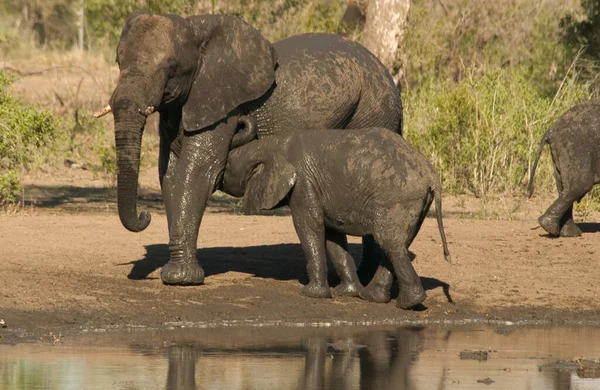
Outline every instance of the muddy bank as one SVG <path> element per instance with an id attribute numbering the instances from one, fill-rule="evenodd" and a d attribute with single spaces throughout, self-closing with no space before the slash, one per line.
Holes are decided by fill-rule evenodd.
<path id="1" fill-rule="evenodd" d="M 0 257 L 4 260 L 0 277 L 0 318 L 5 320 L 8 328 L 0 329 L 1 343 L 77 334 L 83 331 L 106 331 L 189 326 L 200 327 L 224 326 L 289 325 L 299 323 L 322 324 L 387 324 L 463 322 L 469 320 L 499 324 L 504 322 L 556 325 L 575 324 L 600 325 L 600 300 L 597 283 L 600 278 L 597 256 L 600 246 L 595 226 L 591 224 L 582 237 L 573 239 L 549 239 L 531 222 L 488 221 L 447 218 L 445 222 L 453 264 L 444 261 L 435 221 L 428 218 L 411 248 L 415 256 L 414 263 L 429 296 L 422 311 L 404 311 L 396 308 L 395 303 L 375 304 L 347 297 L 319 300 L 299 295 L 306 278 L 304 259 L 289 216 L 243 216 L 210 212 L 203 220 L 198 255 L 207 273 L 206 285 L 190 287 L 164 286 L 159 279 L 160 267 L 168 260 L 166 217 L 155 214 L 148 230 L 137 234 L 126 231 L 113 213 L 85 213 L 76 215 L 59 211 L 0 215 Z M 359 239 L 352 238 L 351 250 L 358 259 L 360 252 Z M 330 280 L 332 287 L 337 282 L 332 274 Z"/>

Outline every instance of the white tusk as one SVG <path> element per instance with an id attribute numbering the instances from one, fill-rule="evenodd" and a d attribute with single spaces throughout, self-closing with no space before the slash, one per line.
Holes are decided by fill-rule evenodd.
<path id="1" fill-rule="evenodd" d="M 145 109 L 144 113 L 147 117 L 148 116 L 155 112 L 155 107 L 153 106 L 149 106 Z"/>
<path id="2" fill-rule="evenodd" d="M 95 113 L 92 115 L 96 118 L 99 118 L 113 111 L 110 105 L 106 105 L 102 110 Z"/>

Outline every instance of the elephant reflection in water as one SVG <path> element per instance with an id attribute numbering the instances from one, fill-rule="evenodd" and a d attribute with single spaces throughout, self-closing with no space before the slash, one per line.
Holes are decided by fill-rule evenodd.
<path id="1" fill-rule="evenodd" d="M 324 337 L 316 337 L 307 340 L 306 344 L 307 352 L 305 360 L 305 375 L 303 388 L 313 390 L 334 388 L 339 389 L 354 388 L 356 384 L 351 382 L 355 378 L 359 380 L 361 389 L 409 389 L 414 388 L 410 379 L 410 369 L 412 364 L 418 357 L 423 345 L 421 332 L 424 328 L 399 328 L 393 332 L 372 332 L 364 334 L 359 334 L 340 343 L 333 343 L 334 352 L 331 356 L 331 370 L 326 370 L 328 346 L 332 344 Z M 359 372 L 354 372 L 355 367 L 354 361 L 358 358 Z"/>
<path id="2" fill-rule="evenodd" d="M 179 390 L 196 389 L 196 373 L 195 369 L 197 361 L 201 354 L 200 348 L 188 345 L 174 345 L 169 347 L 167 352 L 168 362 L 167 384 L 166 388 L 170 390 Z"/>
<path id="3" fill-rule="evenodd" d="M 306 351 L 303 374 L 296 378 L 297 384 L 289 383 L 289 387 L 311 390 L 356 388 L 358 383 L 361 389 L 410 389 L 415 387 L 410 380 L 410 369 L 422 349 L 422 328 L 398 328 L 397 330 L 385 332 L 380 331 L 360 333 L 343 340 L 338 340 L 329 336 L 318 336 L 307 338 L 303 344 Z M 180 344 L 168 347 L 167 356 L 168 360 L 167 389 L 195 389 L 202 386 L 196 383 L 196 369 L 204 348 L 199 345 Z M 279 360 L 276 365 L 282 364 L 286 367 L 278 367 L 274 371 L 285 376 L 294 371 L 288 362 Z M 241 376 L 237 379 L 231 377 L 232 383 L 249 383 Z M 236 357 L 236 351 L 226 351 L 229 359 Z M 274 346 L 266 346 L 266 351 Z M 290 383 L 294 381 L 292 374 Z"/>

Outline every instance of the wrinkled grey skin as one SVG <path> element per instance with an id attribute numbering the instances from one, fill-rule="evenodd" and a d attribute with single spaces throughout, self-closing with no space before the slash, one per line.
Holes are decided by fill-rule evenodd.
<path id="1" fill-rule="evenodd" d="M 137 194 L 141 139 L 147 115 L 155 111 L 160 113 L 160 141 L 159 174 L 169 227 L 170 260 L 162 269 L 161 277 L 164 283 L 179 285 L 202 284 L 205 273 L 196 259 L 196 246 L 200 224 L 207 201 L 220 179 L 240 115 L 246 114 L 256 122 L 259 137 L 282 133 L 291 128 L 361 128 L 369 126 L 383 127 L 395 132 L 401 132 L 402 109 L 398 92 L 388 72 L 373 55 L 360 45 L 335 35 L 325 34 L 310 34 L 290 38 L 273 45 L 250 25 L 235 17 L 220 15 L 193 16 L 185 19 L 174 15 L 161 16 L 135 10 L 126 21 L 117 49 L 120 77 L 110 101 L 114 117 L 118 172 L 117 180 L 119 217 L 127 229 L 136 232 L 144 230 L 150 222 L 150 214 L 137 212 Z"/>
<path id="2" fill-rule="evenodd" d="M 389 302 L 394 271 L 399 281 L 398 307 L 410 308 L 422 302 L 426 296 L 419 277 L 411 264 L 408 248 L 417 234 L 433 200 L 436 199 L 437 219 L 446 259 L 450 259 L 441 217 L 441 190 L 439 177 L 424 156 L 398 135 L 381 128 L 370 128 L 358 130 L 308 130 L 256 140 L 232 150 L 229 154 L 223 180 L 223 189 L 235 196 L 243 196 L 244 211 L 251 214 L 274 208 L 284 203 L 289 204 L 294 224 L 306 257 L 309 282 L 302 290 L 305 295 L 322 298 L 331 296 L 327 280 L 326 253 L 330 254 L 333 264 L 341 279 L 340 292 L 351 295 L 358 289 L 362 298 L 378 302 Z M 361 290 L 353 261 L 347 250 L 344 234 L 359 236 L 373 236 L 386 255 L 369 285 Z"/>
<path id="3" fill-rule="evenodd" d="M 530 198 L 533 194 L 535 173 L 540 156 L 545 145 L 549 144 L 555 169 L 554 174 L 559 197 L 538 220 L 543 229 L 552 236 L 571 237 L 580 236 L 582 233 L 573 220 L 573 202 L 578 202 L 591 190 L 594 185 L 600 183 L 600 101 L 591 101 L 574 106 L 553 123 L 541 140 L 532 169 L 528 189 Z"/>

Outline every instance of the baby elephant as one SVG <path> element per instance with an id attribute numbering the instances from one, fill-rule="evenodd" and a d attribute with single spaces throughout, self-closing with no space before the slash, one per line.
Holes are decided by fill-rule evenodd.
<path id="1" fill-rule="evenodd" d="M 538 220 L 543 229 L 553 236 L 571 237 L 580 236 L 582 232 L 576 225 L 573 219 L 573 202 L 578 202 L 591 190 L 594 185 L 600 182 L 600 101 L 594 101 L 575 105 L 555 121 L 542 138 L 532 169 L 528 189 L 530 198 L 533 194 L 534 186 L 534 177 L 538 161 L 545 144 L 549 144 L 555 169 L 554 174 L 559 196 L 556 200 Z"/>
<path id="2" fill-rule="evenodd" d="M 370 301 L 388 302 L 394 271 L 400 285 L 397 305 L 402 308 L 409 308 L 424 301 L 426 295 L 419 277 L 411 263 L 408 248 L 417 234 L 433 200 L 436 200 L 437 220 L 446 259 L 450 261 L 441 215 L 441 189 L 439 177 L 425 157 L 400 136 L 385 129 L 374 128 L 355 130 L 303 130 L 253 141 L 230 151 L 223 179 L 223 191 L 235 196 L 243 196 L 243 206 L 246 214 L 274 208 L 287 203 L 291 210 L 294 225 L 306 257 L 309 282 L 303 289 L 303 294 L 314 297 L 331 297 L 327 280 L 326 251 L 342 281 L 340 287 L 343 292 L 361 288 L 353 259 L 347 251 L 345 234 L 360 236 L 372 235 L 386 255 L 372 282 L 359 295 Z"/>

